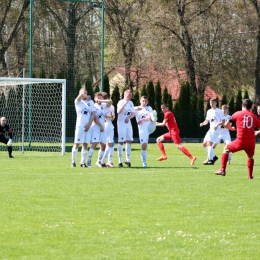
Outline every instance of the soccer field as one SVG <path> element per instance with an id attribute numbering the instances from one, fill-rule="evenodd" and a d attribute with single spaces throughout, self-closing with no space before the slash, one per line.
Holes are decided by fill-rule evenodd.
<path id="1" fill-rule="evenodd" d="M 97 150 L 94 155 L 93 168 L 79 168 L 80 153 L 77 157 L 77 168 L 71 168 L 71 152 L 61 157 L 60 153 L 50 155 L 13 153 L 15 159 L 9 159 L 6 152 L 0 152 L 1 161 L 0 220 L 0 259 L 134 259 L 260 259 L 260 156 L 260 144 L 256 146 L 254 180 L 247 180 L 246 156 L 244 152 L 233 154 L 231 165 L 228 165 L 226 177 L 214 176 L 214 171 L 219 169 L 223 145 L 219 145 L 215 151 L 219 159 L 214 165 L 203 166 L 203 162 L 206 158 L 206 153 L 201 144 L 183 144 L 198 159 L 193 167 L 188 158 L 178 150 L 174 144 L 165 144 L 168 160 L 159 162 L 155 159 L 161 155 L 156 144 L 148 144 L 148 168 L 142 168 L 139 144 L 132 144 L 132 168 L 99 168 L 94 166 Z M 114 163 L 117 167 L 117 155 L 115 150 Z"/>

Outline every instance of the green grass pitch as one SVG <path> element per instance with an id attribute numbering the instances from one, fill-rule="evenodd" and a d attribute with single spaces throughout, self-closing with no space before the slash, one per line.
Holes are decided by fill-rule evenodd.
<path id="1" fill-rule="evenodd" d="M 14 159 L 9 159 L 6 152 L 0 152 L 0 186 L 0 259 L 131 259 L 222 259 L 260 259 L 260 144 L 256 146 L 254 176 L 253 180 L 247 180 L 246 154 L 242 152 L 234 154 L 230 165 L 228 165 L 226 177 L 214 176 L 214 171 L 219 169 L 223 145 L 219 145 L 215 151 L 219 159 L 214 166 L 204 166 L 203 162 L 206 158 L 206 153 L 201 144 L 183 144 L 198 159 L 193 167 L 189 165 L 189 159 L 171 143 L 165 145 L 168 157 L 167 161 L 159 162 L 155 159 L 161 155 L 156 144 L 148 144 L 148 168 L 142 168 L 139 144 L 132 144 L 132 168 L 99 168 L 95 166 L 91 169 L 79 167 L 80 152 L 77 157 L 77 168 L 71 168 L 71 153 L 67 152 L 63 157 L 59 153 L 50 155 L 38 154 L 23 154 L 14 151 Z M 117 167 L 117 155 L 115 150 L 114 162 Z M 97 155 L 97 150 L 94 155 L 93 166 Z"/>

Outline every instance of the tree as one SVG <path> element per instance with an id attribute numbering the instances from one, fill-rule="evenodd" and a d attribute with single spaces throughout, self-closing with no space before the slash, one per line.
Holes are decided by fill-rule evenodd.
<path id="1" fill-rule="evenodd" d="M 154 81 L 150 80 L 147 87 L 147 95 L 149 100 L 149 104 L 153 109 L 155 106 L 155 92 L 153 82 Z"/>
<path id="2" fill-rule="evenodd" d="M 236 111 L 235 108 L 235 104 L 234 97 L 231 97 L 230 101 L 229 102 L 229 106 L 228 104 L 229 108 L 229 112 L 231 115 Z"/>
<path id="3" fill-rule="evenodd" d="M 222 98 L 221 105 L 227 104 L 227 98 L 226 94 L 223 94 Z"/>
<path id="4" fill-rule="evenodd" d="M 166 1 L 162 0 L 162 5 L 166 6 L 167 10 L 167 15 L 163 12 L 158 12 L 158 18 L 154 24 L 160 27 L 165 30 L 173 36 L 173 39 L 178 41 L 182 47 L 185 60 L 185 64 L 188 74 L 188 80 L 190 83 L 191 93 L 197 92 L 196 80 L 195 73 L 195 68 L 194 53 L 195 49 L 191 27 L 194 20 L 200 16 L 208 11 L 217 0 L 207 1 L 192 2 L 180 1 Z M 169 21 L 175 21 L 170 23 Z"/>
<path id="5" fill-rule="evenodd" d="M 125 76 L 125 87 L 133 90 L 133 83 L 130 76 L 131 70 L 132 65 L 136 51 L 136 46 L 139 34 L 141 30 L 140 16 L 145 6 L 145 0 L 128 1 L 116 0 L 105 0 L 105 6 L 106 14 L 108 18 L 111 29 L 111 33 L 115 34 L 118 44 L 120 47 L 119 49 L 122 54 L 124 58 Z"/>
<path id="6" fill-rule="evenodd" d="M 235 107 L 235 111 L 240 111 L 242 106 L 242 91 L 240 90 L 238 90 L 236 97 Z"/>
<path id="7" fill-rule="evenodd" d="M 243 99 L 249 99 L 249 95 L 248 90 L 245 90 Z"/>
<path id="8" fill-rule="evenodd" d="M 27 0 L 19 1 L 15 4 L 15 8 L 12 7 L 12 1 L 8 0 L 2 0 L 0 5 L 1 9 L 1 14 L 2 12 L 0 23 L 0 62 L 5 76 L 8 71 L 7 70 L 8 64 L 7 64 L 5 59 L 5 55 L 8 49 L 11 45 L 14 38 L 18 33 L 21 28 L 21 24 L 26 21 L 24 19 L 24 14 L 28 7 L 30 3 L 30 0 Z"/>
<path id="9" fill-rule="evenodd" d="M 60 31 L 62 34 L 62 38 L 66 51 L 66 63 L 65 70 L 67 82 L 67 96 L 74 96 L 75 74 L 75 52 L 79 37 L 76 36 L 77 27 L 83 18 L 93 10 L 93 6 L 89 5 L 85 8 L 81 8 L 80 2 L 74 2 L 68 3 L 64 6 L 57 2 L 53 1 L 49 1 L 41 0 L 40 2 L 53 17 L 55 19 Z"/>
<path id="10" fill-rule="evenodd" d="M 190 135 L 190 129 L 192 128 L 191 121 L 191 113 L 190 90 L 190 86 L 188 82 L 182 84 L 180 91 L 179 100 L 178 98 L 179 104 L 179 116 L 180 120 L 179 120 L 178 124 L 180 128 L 181 135 L 185 137 L 189 137 Z"/>
<path id="11" fill-rule="evenodd" d="M 147 96 L 148 94 L 147 93 L 147 89 L 145 83 L 141 89 L 140 96 L 140 97 L 143 96 Z"/>
<path id="12" fill-rule="evenodd" d="M 133 96 L 132 100 L 135 106 L 139 106 L 140 105 L 140 101 L 139 92 L 138 90 L 136 91 L 135 92 Z"/>
<path id="13" fill-rule="evenodd" d="M 154 109 L 158 112 L 159 111 L 161 111 L 161 106 L 162 96 L 162 92 L 160 84 L 160 81 L 158 81 L 155 87 L 155 105 Z"/>
<path id="14" fill-rule="evenodd" d="M 199 119 L 198 102 L 198 97 L 196 93 L 193 93 L 191 99 L 190 115 L 191 117 L 190 134 L 191 137 L 199 137 L 199 123 L 200 123 Z"/>
<path id="15" fill-rule="evenodd" d="M 109 98 L 110 96 L 110 91 L 109 78 L 106 74 L 104 77 L 104 93 L 105 91 L 108 95 Z"/>
<path id="16" fill-rule="evenodd" d="M 92 100 L 94 98 L 94 94 L 92 86 L 92 82 L 90 78 L 88 77 L 87 76 L 85 83 L 85 87 L 87 91 L 88 95 L 92 96 L 91 97 Z"/>

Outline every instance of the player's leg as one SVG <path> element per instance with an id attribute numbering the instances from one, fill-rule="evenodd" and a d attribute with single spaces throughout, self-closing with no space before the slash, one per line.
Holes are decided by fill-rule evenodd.
<path id="1" fill-rule="evenodd" d="M 230 143 L 231 142 L 231 138 L 229 133 L 225 135 L 223 135 L 222 139 L 223 141 L 226 145 Z M 229 165 L 232 157 L 232 152 L 229 152 L 228 163 Z"/>
<path id="2" fill-rule="evenodd" d="M 252 179 L 254 178 L 253 176 L 254 160 L 253 155 L 254 157 L 255 146 L 255 142 L 251 142 L 251 143 L 244 144 L 244 149 L 247 154 L 248 159 L 247 160 L 248 175 L 248 179 Z"/>
<path id="3" fill-rule="evenodd" d="M 114 129 L 111 129 L 111 130 L 107 132 L 107 154 L 108 160 L 107 165 L 108 167 L 112 167 L 112 168 L 114 167 L 113 162 L 114 146 Z M 105 152 L 106 154 L 106 151 Z"/>
<path id="4" fill-rule="evenodd" d="M 100 148 L 98 154 L 98 158 L 96 164 L 97 165 L 100 167 L 102 166 L 101 161 L 103 157 L 106 147 L 106 132 L 101 132 L 100 135 Z M 104 165 L 103 167 L 105 167 Z"/>
<path id="5" fill-rule="evenodd" d="M 190 163 L 192 166 L 195 162 L 197 158 L 190 153 L 187 148 L 184 147 L 181 142 L 181 138 L 180 138 L 179 134 L 172 134 L 172 139 L 177 146 L 178 149 L 183 152 L 186 156 L 190 158 Z"/>
<path id="6" fill-rule="evenodd" d="M 81 156 L 81 160 L 80 165 L 82 167 L 87 167 L 87 165 L 85 163 L 88 152 L 88 145 L 91 141 L 91 131 L 87 131 L 89 132 L 84 132 L 84 140 L 82 144 Z"/>
<path id="7" fill-rule="evenodd" d="M 87 156 L 88 150 L 88 144 L 84 142 L 82 145 L 81 156 L 80 168 L 81 167 L 87 167 L 87 164 L 86 166 L 85 161 Z"/>
<path id="8" fill-rule="evenodd" d="M 76 157 L 78 152 L 78 148 L 80 144 L 84 142 L 84 129 L 82 128 L 76 128 L 75 131 L 74 144 L 72 148 L 72 158 L 71 167 L 76 167 Z"/>
<path id="9" fill-rule="evenodd" d="M 230 144 L 225 145 L 222 155 L 221 160 L 221 168 L 217 171 L 214 173 L 217 175 L 225 176 L 226 174 L 226 169 L 228 160 L 228 156 L 229 152 L 233 152 L 233 153 L 241 150 L 241 148 L 239 142 L 238 143 L 236 139 L 235 141 L 228 143 Z"/>
<path id="10" fill-rule="evenodd" d="M 150 121 L 148 125 L 148 131 L 149 135 L 153 133 L 156 129 L 156 122 L 154 122 Z"/>
<path id="11" fill-rule="evenodd" d="M 132 125 L 128 124 L 127 126 L 126 137 L 125 152 L 126 150 L 126 159 L 125 164 L 129 167 L 131 167 L 131 145 L 133 138 L 133 132 Z"/>
<path id="12" fill-rule="evenodd" d="M 118 154 L 118 165 L 119 167 L 123 167 L 122 161 L 123 145 L 126 140 L 126 127 L 125 127 L 122 125 L 118 125 L 118 146 L 117 150 Z"/>
<path id="13" fill-rule="evenodd" d="M 147 168 L 147 146 L 149 137 L 149 133 L 148 130 L 149 129 L 145 130 L 139 132 L 139 136 L 141 148 L 141 157 L 142 163 L 144 168 Z"/>
<path id="14" fill-rule="evenodd" d="M 159 136 L 156 140 L 156 141 L 161 152 L 162 156 L 156 159 L 159 161 L 167 160 L 167 156 L 165 150 L 163 142 L 167 140 L 171 140 L 171 137 L 169 132 L 167 133 L 166 133 L 163 135 Z"/>

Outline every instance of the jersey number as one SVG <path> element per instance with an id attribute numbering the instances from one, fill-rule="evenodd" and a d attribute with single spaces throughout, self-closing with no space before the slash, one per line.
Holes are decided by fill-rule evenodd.
<path id="1" fill-rule="evenodd" d="M 253 124 L 253 120 L 252 116 L 248 115 L 245 115 L 243 121 L 243 128 L 252 128 Z"/>

